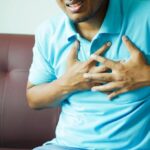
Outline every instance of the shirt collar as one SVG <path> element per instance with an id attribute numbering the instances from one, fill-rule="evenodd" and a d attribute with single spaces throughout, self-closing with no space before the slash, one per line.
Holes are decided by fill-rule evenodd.
<path id="1" fill-rule="evenodd" d="M 121 2 L 120 0 L 116 1 L 117 0 L 109 0 L 109 4 L 108 9 L 106 13 L 106 15 L 99 31 L 98 34 L 106 33 L 107 34 L 116 34 L 120 33 L 122 24 L 122 17 Z"/>
<path id="2" fill-rule="evenodd" d="M 109 3 L 108 9 L 106 13 L 106 15 L 100 29 L 98 33 L 98 35 L 103 34 L 116 34 L 120 33 L 121 28 L 122 24 L 122 16 L 121 5 L 121 1 L 119 0 L 118 1 L 114 0 L 110 0 Z M 70 19 L 66 16 L 65 24 L 67 33 L 66 32 L 66 37 L 69 42 L 71 40 L 77 38 L 78 34 L 76 31 L 74 24 Z"/>
<path id="3" fill-rule="evenodd" d="M 69 41 L 72 39 L 76 38 L 78 33 L 76 31 L 74 23 L 66 16 L 65 24 L 66 30 L 67 31 L 66 34 L 66 39 Z"/>

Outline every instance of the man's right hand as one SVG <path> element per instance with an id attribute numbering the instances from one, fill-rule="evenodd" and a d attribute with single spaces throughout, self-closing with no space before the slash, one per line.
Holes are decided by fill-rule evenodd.
<path id="1" fill-rule="evenodd" d="M 79 61 L 77 57 L 78 53 L 78 48 L 79 50 L 80 45 L 79 41 L 75 41 L 75 43 L 70 52 L 67 59 L 67 70 L 63 76 L 59 79 L 62 85 L 66 87 L 67 89 L 67 91 L 71 92 L 81 90 L 86 90 L 91 89 L 94 85 L 98 85 L 101 83 L 95 83 L 89 80 L 84 78 L 83 76 L 84 74 L 89 72 L 92 73 L 92 72 L 97 73 L 104 72 L 108 70 L 109 69 L 104 66 L 96 66 L 96 61 L 95 61 L 92 59 L 90 59 L 84 62 Z M 109 42 L 105 44 L 104 44 L 101 48 L 94 53 L 97 55 L 102 55 L 105 51 L 106 50 L 110 47 L 111 43 Z"/>
<path id="2" fill-rule="evenodd" d="M 61 101 L 65 100 L 68 96 L 68 94 L 74 92 L 74 91 L 91 89 L 94 85 L 98 85 L 101 83 L 95 83 L 84 78 L 83 75 L 88 72 L 92 72 L 97 73 L 104 72 L 109 68 L 107 68 L 103 66 L 96 66 L 96 61 L 92 59 L 87 60 L 89 61 L 84 62 L 80 62 L 77 58 L 78 50 L 79 46 L 79 42 L 75 42 L 75 43 L 72 49 L 69 54 L 68 59 L 67 70 L 63 76 L 58 79 L 53 81 L 49 83 L 44 83 L 40 85 L 33 85 L 32 83 L 28 82 L 27 89 L 27 93 L 26 93 L 28 101 L 29 106 L 34 109 L 40 109 L 58 106 L 59 105 Z M 94 54 L 99 55 L 101 55 L 109 46 L 108 42 Z"/>

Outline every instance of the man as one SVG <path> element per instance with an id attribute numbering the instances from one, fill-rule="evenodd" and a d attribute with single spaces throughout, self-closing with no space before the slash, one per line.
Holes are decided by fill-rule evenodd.
<path id="1" fill-rule="evenodd" d="M 67 149 L 71 150 L 82 149 L 90 149 L 94 150 L 109 149 L 149 149 L 150 145 L 150 118 L 149 114 L 150 102 L 150 65 L 150 46 L 149 42 L 150 30 L 150 0 L 93 0 L 57 0 L 58 4 L 66 15 L 62 14 L 61 18 L 54 19 L 43 24 L 37 31 L 35 45 L 33 51 L 33 62 L 31 66 L 27 90 L 28 102 L 31 108 L 40 109 L 53 107 L 59 105 L 62 109 L 56 131 L 56 138 L 51 141 L 49 141 L 39 148 L 35 148 L 35 150 L 50 149 L 58 149 L 62 150 Z M 131 43 L 128 38 L 132 39 L 133 43 Z"/>

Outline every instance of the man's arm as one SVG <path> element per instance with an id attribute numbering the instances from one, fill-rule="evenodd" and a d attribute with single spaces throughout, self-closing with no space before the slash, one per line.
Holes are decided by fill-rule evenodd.
<path id="1" fill-rule="evenodd" d="M 68 86 L 63 85 L 60 79 L 56 80 L 53 81 L 53 82 L 40 85 L 36 85 L 36 86 L 29 82 L 28 81 L 26 95 L 27 95 L 28 103 L 31 108 L 36 109 L 40 109 L 44 108 L 53 107 L 57 106 L 63 100 L 64 100 L 71 91 L 72 90 L 66 87 Z"/>
<path id="2" fill-rule="evenodd" d="M 64 78 L 66 77 L 64 74 L 64 76 L 60 78 L 49 83 L 44 83 L 39 85 L 35 85 L 28 81 L 27 86 L 26 94 L 29 106 L 34 109 L 41 109 L 45 108 L 54 107 L 60 104 L 60 102 L 66 98 L 69 93 L 74 89 L 70 87 L 66 79 Z M 71 59 L 75 59 L 73 58 L 76 56 L 74 56 L 77 50 L 78 45 L 74 45 L 74 46 L 71 51 L 70 55 L 70 64 L 72 62 L 73 64 L 73 60 L 72 61 Z M 69 75 L 69 72 L 68 73 Z"/>
<path id="3" fill-rule="evenodd" d="M 92 89 L 93 91 L 110 92 L 109 97 L 110 99 L 122 93 L 123 93 L 143 87 L 148 86 L 150 86 L 150 65 L 148 65 L 143 55 L 137 47 L 129 40 L 124 35 L 123 40 L 124 44 L 125 44 L 129 51 L 131 55 L 130 59 L 126 62 L 116 62 L 105 58 L 100 56 L 93 55 L 93 59 L 99 62 L 100 62 L 112 70 L 112 73 L 107 73 L 103 74 L 103 73 L 98 74 L 96 73 L 90 74 L 86 74 L 85 77 L 86 78 L 92 79 L 94 81 L 99 81 L 103 80 L 106 84 L 99 86 L 93 87 Z"/>
<path id="4" fill-rule="evenodd" d="M 86 60 L 88 61 L 82 62 L 78 61 L 77 56 L 77 51 L 79 46 L 79 42 L 75 42 L 75 44 L 70 52 L 67 61 L 67 70 L 64 75 L 60 77 L 60 78 L 49 83 L 47 83 L 39 85 L 34 85 L 30 82 L 28 80 L 27 91 L 26 93 L 27 97 L 29 106 L 34 109 L 39 109 L 57 106 L 58 105 L 65 99 L 69 96 L 69 94 L 75 91 L 88 90 L 92 87 L 97 85 L 96 81 L 94 83 L 88 80 L 83 77 L 83 74 L 87 72 L 103 72 L 108 69 L 105 67 L 95 67 L 96 62 L 92 59 Z M 105 43 L 100 49 L 95 52 L 95 54 L 100 55 L 106 50 L 110 47 L 110 43 Z M 99 81 L 98 84 L 99 86 Z"/>

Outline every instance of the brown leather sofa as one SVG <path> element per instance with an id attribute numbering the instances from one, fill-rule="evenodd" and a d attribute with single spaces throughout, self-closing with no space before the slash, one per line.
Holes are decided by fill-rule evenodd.
<path id="1" fill-rule="evenodd" d="M 39 110 L 41 111 L 31 110 L 28 105 L 25 94 L 26 85 L 28 74 L 29 69 L 32 59 L 32 49 L 34 42 L 34 35 L 8 35 L 0 34 L 0 150 L 28 150 L 40 145 L 46 141 L 51 139 L 55 136 L 54 132 L 58 119 L 59 113 L 59 109 Z"/>

